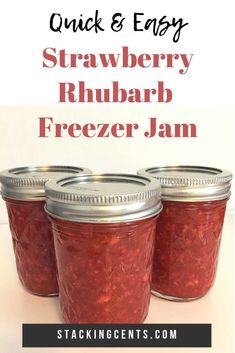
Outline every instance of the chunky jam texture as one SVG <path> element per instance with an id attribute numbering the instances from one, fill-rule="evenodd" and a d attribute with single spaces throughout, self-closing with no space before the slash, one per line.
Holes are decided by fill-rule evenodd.
<path id="1" fill-rule="evenodd" d="M 45 201 L 20 201 L 5 199 L 9 218 L 9 223 L 12 235 L 14 249 L 18 274 L 21 281 L 25 288 L 34 294 L 43 295 L 53 295 L 58 294 L 58 286 L 56 276 L 56 266 L 54 248 L 53 236 L 50 223 L 44 209 Z"/>
<path id="2" fill-rule="evenodd" d="M 150 297 L 150 288 L 156 218 L 127 223 L 109 224 L 88 224 L 52 219 L 58 270 L 59 293 L 60 303 L 64 320 L 68 323 L 142 323 L 148 312 Z"/>
<path id="3" fill-rule="evenodd" d="M 163 201 L 163 210 L 159 217 L 156 235 L 152 284 L 152 289 L 164 295 L 185 299 L 191 299 L 200 297 L 206 294 L 212 286 L 215 279 L 223 224 L 226 205 L 226 199 L 221 201 L 201 202 L 179 202 Z"/>

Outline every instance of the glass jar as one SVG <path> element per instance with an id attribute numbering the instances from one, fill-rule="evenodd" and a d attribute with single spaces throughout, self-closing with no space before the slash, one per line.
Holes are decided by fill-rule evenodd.
<path id="1" fill-rule="evenodd" d="M 138 171 L 138 175 L 151 175 L 162 183 L 162 196 L 163 210 L 159 218 L 155 246 L 152 283 L 152 293 L 163 298 L 171 300 L 186 301 L 197 299 L 205 295 L 213 285 L 215 279 L 226 204 L 230 194 L 230 182 L 233 176 L 228 171 L 214 168 L 191 166 L 168 166 L 143 169 Z"/>
<path id="2" fill-rule="evenodd" d="M 142 323 L 147 315 L 150 301 L 150 287 L 155 228 L 157 216 L 161 210 L 160 191 L 160 183 L 152 178 L 118 174 L 102 174 L 96 175 L 70 177 L 62 180 L 47 182 L 46 187 L 47 196 L 46 209 L 50 216 L 53 231 L 58 270 L 59 296 L 62 313 L 65 322 L 70 323 Z"/>
<path id="3" fill-rule="evenodd" d="M 45 205 L 45 184 L 48 180 L 77 173 L 90 173 L 89 169 L 65 166 L 43 166 L 39 167 L 24 167 L 11 169 L 0 173 L 0 180 L 2 184 L 2 196 L 6 203 L 15 256 L 18 275 L 21 282 L 27 290 L 34 294 L 44 296 L 49 296 L 58 295 L 58 285 L 56 276 L 56 264 L 54 250 L 53 236 L 50 223 L 44 209 Z"/>

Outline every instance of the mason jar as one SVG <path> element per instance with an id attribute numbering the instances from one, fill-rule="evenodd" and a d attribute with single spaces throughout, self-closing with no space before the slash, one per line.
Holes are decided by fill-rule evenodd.
<path id="1" fill-rule="evenodd" d="M 150 297 L 150 287 L 155 230 L 157 217 L 162 208 L 160 197 L 160 183 L 153 178 L 124 174 L 101 174 L 97 175 L 74 176 L 55 181 L 51 181 L 46 184 L 46 210 L 50 216 L 54 237 L 55 248 L 58 270 L 59 297 L 63 318 L 66 323 L 142 323 L 148 312 Z"/>
<path id="2" fill-rule="evenodd" d="M 28 291 L 34 294 L 44 296 L 49 296 L 58 295 L 58 287 L 56 275 L 56 266 L 54 250 L 53 237 L 50 223 L 44 209 L 45 203 L 45 184 L 48 180 L 73 174 L 91 173 L 89 169 L 79 167 L 63 166 L 42 166 L 38 167 L 23 167 L 6 170 L 0 173 L 1 188 L 2 196 L 6 203 L 16 262 L 17 271 L 21 282 Z"/>
<path id="3" fill-rule="evenodd" d="M 210 290 L 215 280 L 223 225 L 226 206 L 230 193 L 232 174 L 228 171 L 222 169 L 197 166 L 167 166 L 143 169 L 138 171 L 138 175 L 152 176 L 161 182 L 163 210 L 159 218 L 156 236 L 154 259 L 153 264 L 152 293 L 166 299 L 180 301 L 188 301 L 202 297 Z"/>

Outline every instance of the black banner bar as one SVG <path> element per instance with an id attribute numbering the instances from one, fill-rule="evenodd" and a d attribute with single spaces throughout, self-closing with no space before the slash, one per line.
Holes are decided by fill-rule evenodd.
<path id="1" fill-rule="evenodd" d="M 22 343 L 22 347 L 211 347 L 211 324 L 95 324 L 23 324 Z"/>

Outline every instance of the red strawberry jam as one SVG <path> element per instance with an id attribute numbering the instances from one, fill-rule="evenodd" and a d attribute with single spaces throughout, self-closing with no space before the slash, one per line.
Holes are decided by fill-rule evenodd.
<path id="1" fill-rule="evenodd" d="M 226 204 L 226 200 L 188 203 L 183 202 L 163 201 L 163 211 L 159 217 L 156 235 L 155 251 L 153 267 L 152 289 L 160 294 L 171 297 L 189 299 L 197 298 L 205 295 L 214 283 L 216 272 Z"/>
<path id="2" fill-rule="evenodd" d="M 54 250 L 53 236 L 50 223 L 44 212 L 45 201 L 21 201 L 5 199 L 9 218 L 9 223 L 12 236 L 18 274 L 19 278 L 26 289 L 35 294 L 44 295 L 52 295 L 58 293 L 58 286 L 56 276 L 56 266 Z"/>
<path id="3" fill-rule="evenodd" d="M 148 312 L 150 297 L 150 289 L 156 218 L 126 223 L 104 224 L 78 223 L 60 220 L 52 218 L 52 222 L 58 266 L 61 309 L 65 322 L 72 323 L 139 323 L 143 322 Z"/>

